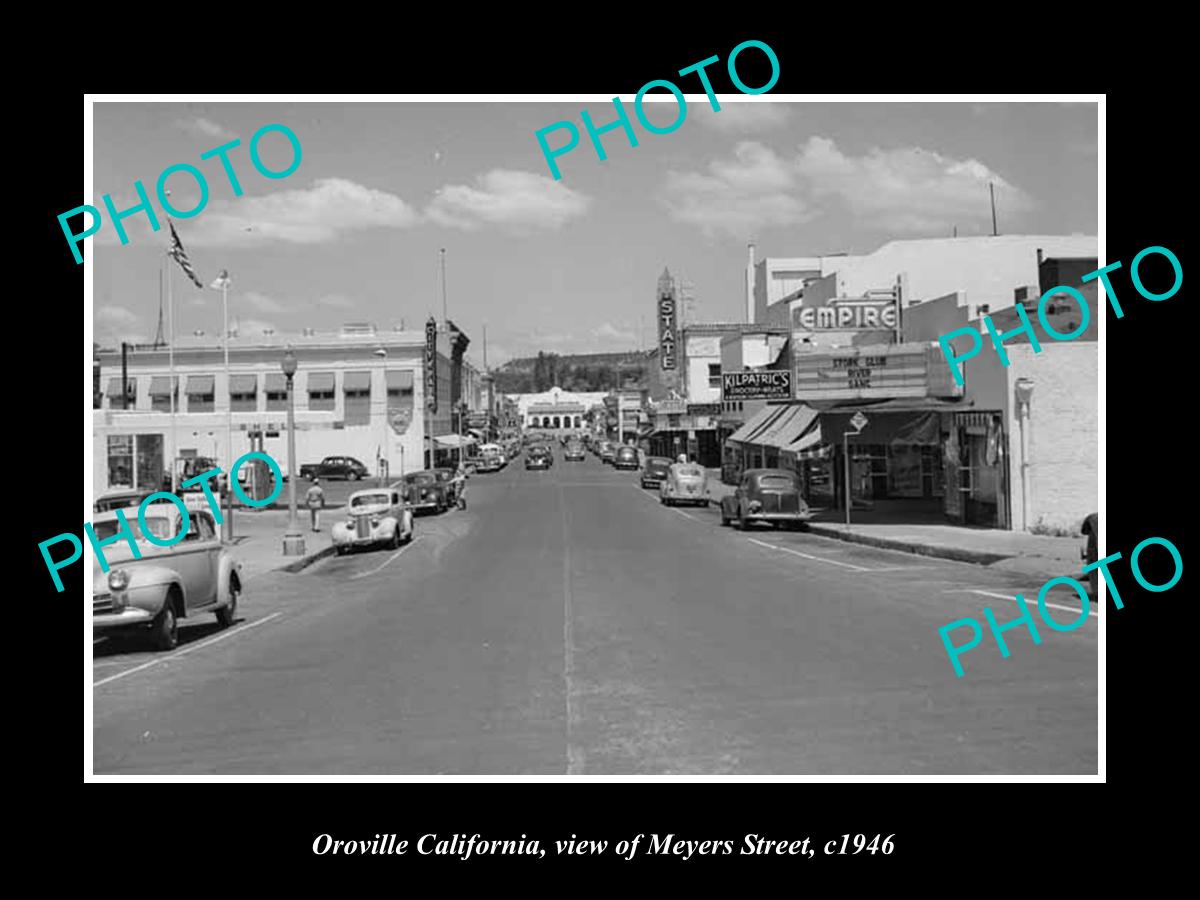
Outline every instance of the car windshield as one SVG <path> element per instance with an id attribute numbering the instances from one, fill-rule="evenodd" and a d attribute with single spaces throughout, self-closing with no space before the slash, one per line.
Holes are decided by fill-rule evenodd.
<path id="1" fill-rule="evenodd" d="M 759 486 L 764 489 L 777 490 L 795 490 L 795 480 L 789 476 L 783 475 L 766 475 L 759 478 Z"/>
<path id="2" fill-rule="evenodd" d="M 406 476 L 406 480 L 409 484 L 428 485 L 436 482 L 436 478 L 435 474 L 422 472 Z"/>
<path id="3" fill-rule="evenodd" d="M 700 478 L 705 476 L 705 470 L 698 466 L 688 465 L 681 465 L 676 470 L 677 476 L 685 478 Z"/>
<path id="4" fill-rule="evenodd" d="M 119 508 L 134 507 L 138 506 L 142 496 L 137 494 L 130 494 L 128 495 L 120 495 L 105 497 L 96 501 L 95 506 L 95 511 L 100 512 L 111 511 Z"/>
<path id="5" fill-rule="evenodd" d="M 159 540 L 171 539 L 176 535 L 172 519 L 159 516 L 146 516 L 145 521 L 146 531 Z M 93 526 L 94 533 L 100 542 L 117 534 L 121 527 L 121 523 L 114 518 L 95 522 Z M 126 521 L 137 540 L 146 540 L 135 517 L 127 517 Z"/>
<path id="6" fill-rule="evenodd" d="M 380 505 L 385 505 L 389 503 L 389 495 L 386 493 L 374 493 L 370 494 L 360 495 L 352 498 L 350 503 L 351 507 L 356 507 Z"/>

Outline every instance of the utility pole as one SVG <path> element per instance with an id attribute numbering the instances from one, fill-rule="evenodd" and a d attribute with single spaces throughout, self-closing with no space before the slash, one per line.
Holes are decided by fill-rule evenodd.
<path id="1" fill-rule="evenodd" d="M 989 182 L 989 188 L 991 200 L 991 207 L 993 230 L 993 236 L 998 236 L 995 201 L 994 190 L 994 183 Z"/>
<path id="2" fill-rule="evenodd" d="M 122 341 L 121 345 L 122 361 L 122 376 L 121 380 L 122 402 L 122 410 L 128 410 L 128 386 L 127 363 L 127 351 L 129 346 L 126 342 Z"/>

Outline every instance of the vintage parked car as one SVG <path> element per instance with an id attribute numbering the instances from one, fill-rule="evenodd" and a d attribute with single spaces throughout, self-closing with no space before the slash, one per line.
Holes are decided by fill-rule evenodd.
<path id="1" fill-rule="evenodd" d="M 129 542 L 121 539 L 104 547 L 103 552 L 109 568 L 105 573 L 97 556 L 93 568 L 93 631 L 113 634 L 134 631 L 147 633 L 157 650 L 171 650 L 178 644 L 178 620 L 194 614 L 214 613 L 222 628 L 234 623 L 241 591 L 241 564 L 233 558 L 229 546 L 222 543 L 210 511 L 189 509 L 189 528 L 181 540 L 170 546 L 159 546 L 147 540 L 146 533 L 161 541 L 177 537 L 183 521 L 180 511 L 173 502 L 153 503 L 144 510 L 145 534 L 136 516 L 120 511 L 135 539 L 140 557 L 135 557 Z M 116 510 L 97 514 L 92 524 L 97 540 L 102 541 L 117 534 L 122 527 Z"/>
<path id="2" fill-rule="evenodd" d="M 798 475 L 786 469 L 760 468 L 745 470 L 735 491 L 721 499 L 721 524 L 728 525 L 732 520 L 740 530 L 746 530 L 751 522 L 768 522 L 778 527 L 784 525 L 800 529 L 813 515 L 801 495 Z"/>
<path id="3" fill-rule="evenodd" d="M 407 503 L 415 510 L 431 510 L 439 514 L 447 509 L 449 504 L 445 482 L 441 481 L 435 470 L 421 470 L 405 474 L 403 488 Z M 401 485 L 398 483 L 392 486 L 400 489 Z"/>
<path id="4" fill-rule="evenodd" d="M 616 445 L 609 441 L 605 441 L 600 444 L 599 456 L 602 462 L 611 464 L 614 461 L 616 452 Z"/>
<path id="5" fill-rule="evenodd" d="M 338 555 L 343 555 L 354 547 L 382 544 L 395 549 L 413 538 L 413 513 L 404 500 L 402 491 L 397 487 L 362 490 L 352 493 L 347 504 L 347 520 L 337 522 L 332 526 L 331 535 Z"/>
<path id="6" fill-rule="evenodd" d="M 571 442 L 566 445 L 564 452 L 564 461 L 583 461 L 585 458 L 585 451 L 583 445 L 577 442 Z"/>
<path id="7" fill-rule="evenodd" d="M 438 475 L 438 480 L 445 488 L 448 506 L 453 506 L 457 504 L 460 484 L 456 479 L 456 468 L 448 467 L 439 467 L 433 470 Z"/>
<path id="8" fill-rule="evenodd" d="M 1081 528 L 1082 532 L 1087 538 L 1085 545 L 1081 550 L 1081 557 L 1086 565 L 1093 563 L 1098 560 L 1098 513 L 1093 513 L 1086 517 Z M 1098 569 L 1093 569 L 1088 573 L 1090 590 L 1093 598 L 1098 597 Z"/>
<path id="9" fill-rule="evenodd" d="M 640 466 L 639 456 L 637 448 L 629 445 L 623 445 L 616 449 L 612 463 L 614 469 L 624 469 L 637 470 Z"/>
<path id="10" fill-rule="evenodd" d="M 673 461 L 664 457 L 650 457 L 646 460 L 641 477 L 641 487 L 646 488 L 659 487 L 666 478 Z"/>
<path id="11" fill-rule="evenodd" d="M 525 466 L 526 470 L 535 469 L 549 469 L 553 463 L 553 457 L 552 453 L 548 447 L 544 445 L 531 445 L 526 453 L 525 460 Z"/>
<path id="12" fill-rule="evenodd" d="M 302 464 L 300 473 L 301 477 L 310 480 L 315 477 L 326 479 L 333 479 L 342 478 L 353 481 L 369 476 L 369 471 L 365 465 L 353 457 L 343 456 L 328 456 L 318 464 Z"/>
<path id="13" fill-rule="evenodd" d="M 474 458 L 476 472 L 488 473 L 498 471 L 504 468 L 504 458 L 498 453 L 486 453 Z"/>
<path id="14" fill-rule="evenodd" d="M 143 500 L 152 495 L 156 491 L 145 489 L 124 489 L 106 492 L 95 500 L 93 506 L 93 513 L 106 512 L 118 509 L 135 508 L 139 506 Z"/>
<path id="15" fill-rule="evenodd" d="M 660 502 L 666 505 L 676 505 L 680 503 L 687 503 L 708 506 L 707 471 L 696 463 L 675 463 L 669 466 L 666 476 L 660 485 Z"/>

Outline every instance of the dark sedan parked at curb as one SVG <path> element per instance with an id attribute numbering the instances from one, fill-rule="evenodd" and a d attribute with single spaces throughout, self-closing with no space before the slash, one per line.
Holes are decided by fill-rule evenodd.
<path id="1" fill-rule="evenodd" d="M 440 514 L 450 506 L 447 481 L 443 481 L 436 470 L 421 470 L 404 475 L 404 486 L 407 501 L 415 511 L 429 510 Z"/>
<path id="2" fill-rule="evenodd" d="M 353 481 L 369 476 L 369 471 L 363 463 L 352 457 L 344 456 L 330 456 L 325 458 L 319 464 L 306 464 L 301 466 L 300 474 L 302 478 L 311 480 L 315 477 L 323 479 L 331 479 L 342 478 Z"/>
<path id="3" fill-rule="evenodd" d="M 1098 560 L 1098 514 L 1094 513 L 1087 516 L 1082 525 L 1082 533 L 1088 538 L 1080 554 L 1086 566 Z M 1098 569 L 1093 569 L 1088 574 L 1090 590 L 1093 598 L 1098 597 Z"/>
<path id="4" fill-rule="evenodd" d="M 646 461 L 641 478 L 641 488 L 648 488 L 658 487 L 666 478 L 673 461 L 664 457 L 650 457 Z"/>
<path id="5" fill-rule="evenodd" d="M 787 525 L 793 528 L 802 528 L 813 515 L 800 493 L 800 485 L 797 475 L 789 470 L 761 468 L 745 470 L 735 492 L 721 499 L 721 525 L 727 525 L 734 521 L 737 528 L 745 531 L 752 522 L 765 522 L 777 526 Z"/>

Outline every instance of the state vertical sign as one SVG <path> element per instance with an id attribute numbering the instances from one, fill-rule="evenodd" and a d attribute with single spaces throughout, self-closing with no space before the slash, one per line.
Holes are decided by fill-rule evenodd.
<path id="1" fill-rule="evenodd" d="M 673 370 L 677 368 L 676 346 L 677 340 L 676 301 L 673 295 L 664 294 L 659 297 L 658 311 L 659 333 L 659 354 L 662 370 Z"/>
<path id="2" fill-rule="evenodd" d="M 432 316 L 427 320 L 425 328 L 424 380 L 426 408 L 430 413 L 436 413 L 438 409 L 437 394 L 437 322 Z"/>

